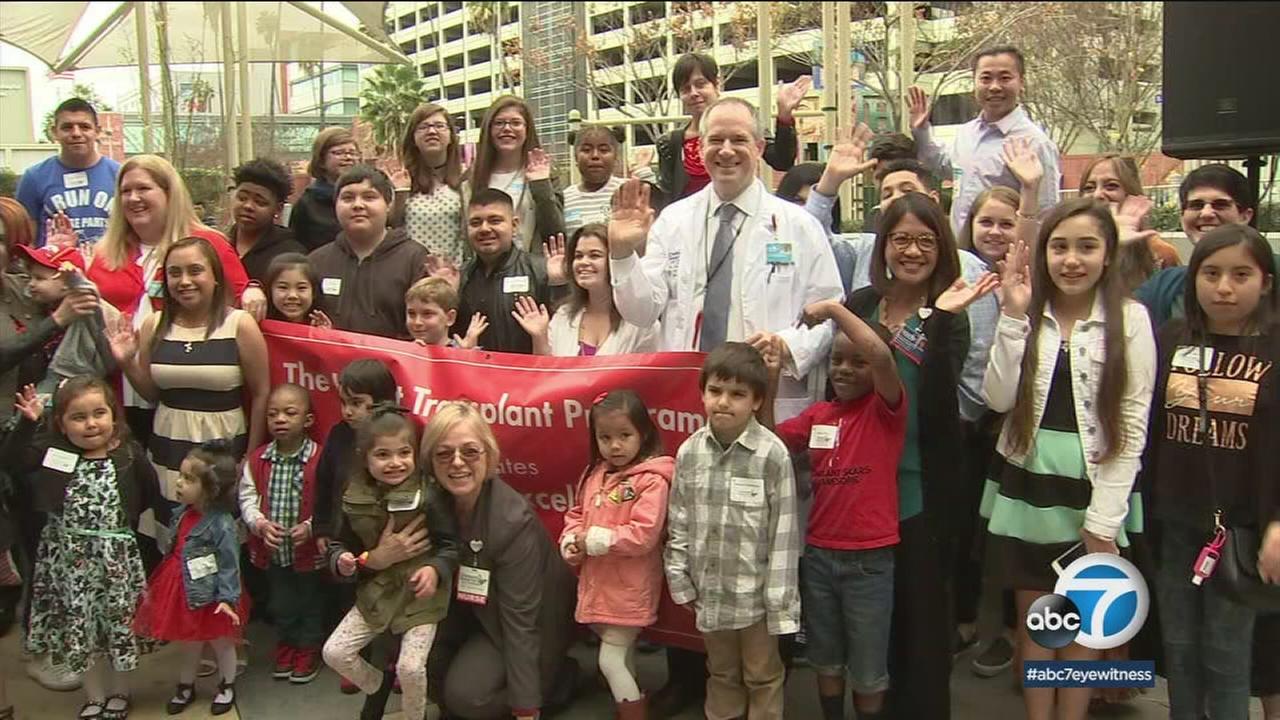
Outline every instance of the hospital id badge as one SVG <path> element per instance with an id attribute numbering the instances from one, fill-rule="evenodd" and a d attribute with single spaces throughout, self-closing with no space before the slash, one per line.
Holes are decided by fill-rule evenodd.
<path id="1" fill-rule="evenodd" d="M 189 574 L 192 580 L 198 580 L 204 577 L 215 574 L 218 570 L 216 557 L 212 554 L 202 556 L 190 559 L 186 563 Z"/>
<path id="2" fill-rule="evenodd" d="M 790 265 L 794 262 L 793 258 L 792 243 L 788 242 L 779 241 L 766 243 L 766 260 L 768 264 L 775 265 Z"/>
<path id="3" fill-rule="evenodd" d="M 489 593 L 490 571 L 484 569 L 466 565 L 462 565 L 459 569 L 457 587 L 457 600 L 481 606 L 487 605 Z"/>

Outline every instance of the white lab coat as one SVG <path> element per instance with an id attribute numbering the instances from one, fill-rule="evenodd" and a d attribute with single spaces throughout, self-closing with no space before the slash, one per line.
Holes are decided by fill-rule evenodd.
<path id="1" fill-rule="evenodd" d="M 813 398 L 804 381 L 810 370 L 826 362 L 832 329 L 829 322 L 813 328 L 796 327 L 805 305 L 821 300 L 842 298 L 842 283 L 829 242 L 820 224 L 801 207 L 775 197 L 763 189 L 759 211 L 742 230 L 739 241 L 747 243 L 742 277 L 734 279 L 733 298 L 740 306 L 747 337 L 760 330 L 778 334 L 787 344 L 793 357 L 780 382 L 778 415 L 789 416 L 804 408 Z M 616 308 L 625 321 L 644 328 L 661 321 L 660 351 L 695 351 L 696 318 L 701 310 L 694 301 L 697 272 L 705 272 L 703 230 L 714 198 L 714 186 L 710 186 L 665 208 L 650 230 L 643 259 L 635 255 L 609 261 Z M 769 264 L 766 245 L 771 242 L 791 243 L 792 263 Z"/>

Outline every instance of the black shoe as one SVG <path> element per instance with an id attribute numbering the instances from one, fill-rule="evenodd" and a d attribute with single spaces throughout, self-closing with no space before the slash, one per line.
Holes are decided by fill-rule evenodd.
<path id="1" fill-rule="evenodd" d="M 388 699 L 392 692 L 395 678 L 395 671 L 384 671 L 381 685 L 375 693 L 366 697 L 360 715 L 360 720 L 379 720 L 383 717 Z"/>
<path id="2" fill-rule="evenodd" d="M 218 691 L 211 703 L 210 709 L 210 713 L 215 716 L 224 714 L 230 711 L 235 705 L 235 694 L 234 683 L 219 682 Z M 230 691 L 230 699 L 225 702 L 218 702 L 217 697 L 223 695 L 226 691 Z"/>
<path id="3" fill-rule="evenodd" d="M 172 715 L 179 714 L 186 710 L 193 702 L 195 698 L 194 684 L 178 684 L 174 695 L 168 702 L 166 708 L 167 714 Z"/>
<path id="4" fill-rule="evenodd" d="M 993 677 L 999 674 L 1012 665 L 1014 653 L 1013 645 L 1003 634 L 995 639 L 971 662 L 971 670 L 980 677 Z"/>

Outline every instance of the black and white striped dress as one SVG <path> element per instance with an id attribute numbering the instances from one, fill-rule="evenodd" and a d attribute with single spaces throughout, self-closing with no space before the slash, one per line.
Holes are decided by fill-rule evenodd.
<path id="1" fill-rule="evenodd" d="M 204 327 L 181 327 L 173 325 L 151 353 L 151 375 L 159 390 L 159 402 L 155 416 L 149 450 L 165 497 L 173 501 L 181 464 L 191 449 L 208 440 L 223 439 L 233 442 L 237 456 L 243 456 L 247 443 L 247 424 L 243 406 L 243 377 L 235 334 L 243 310 L 230 310 L 221 325 L 206 339 Z"/>

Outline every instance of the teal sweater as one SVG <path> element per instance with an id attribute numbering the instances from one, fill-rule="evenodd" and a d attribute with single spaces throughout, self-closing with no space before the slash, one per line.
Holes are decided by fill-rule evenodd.
<path id="1" fill-rule="evenodd" d="M 1183 318 L 1185 314 L 1184 304 L 1186 276 L 1188 269 L 1185 265 L 1160 270 L 1153 275 L 1135 291 L 1135 296 L 1148 310 L 1151 316 L 1153 327 L 1158 329 L 1171 319 Z M 1275 262 L 1280 268 L 1280 255 L 1275 255 Z"/>

